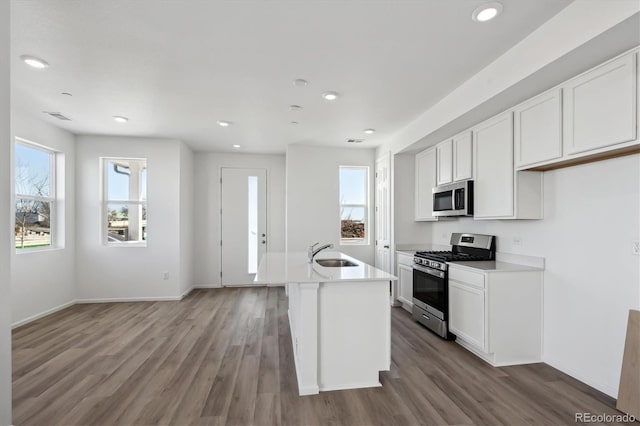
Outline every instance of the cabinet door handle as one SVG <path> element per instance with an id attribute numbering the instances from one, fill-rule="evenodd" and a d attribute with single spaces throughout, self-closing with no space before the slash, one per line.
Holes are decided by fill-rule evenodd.
<path id="1" fill-rule="evenodd" d="M 383 248 L 388 249 L 391 247 L 388 245 L 384 245 Z"/>
<path id="2" fill-rule="evenodd" d="M 428 315 L 422 314 L 422 318 L 423 317 L 428 320 L 430 320 L 430 317 L 426 316 Z"/>

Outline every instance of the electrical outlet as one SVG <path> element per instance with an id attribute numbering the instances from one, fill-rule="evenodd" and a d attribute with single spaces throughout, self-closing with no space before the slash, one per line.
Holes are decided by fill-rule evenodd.
<path id="1" fill-rule="evenodd" d="M 169 272 L 163 272 L 162 275 L 162 279 L 165 280 L 169 280 Z"/>
<path id="2" fill-rule="evenodd" d="M 520 246 L 522 245 L 522 241 L 521 237 L 513 237 L 513 245 L 516 246 Z"/>
<path id="3" fill-rule="evenodd" d="M 640 255 L 640 241 L 634 241 L 633 244 L 632 249 L 632 253 L 635 255 Z"/>

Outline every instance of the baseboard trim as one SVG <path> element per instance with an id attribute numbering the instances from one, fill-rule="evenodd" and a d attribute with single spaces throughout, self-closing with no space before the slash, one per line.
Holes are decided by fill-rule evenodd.
<path id="1" fill-rule="evenodd" d="M 192 287 L 189 287 L 185 292 L 184 291 L 180 297 L 180 301 L 181 300 L 188 296 L 194 289 L 193 285 Z"/>
<path id="2" fill-rule="evenodd" d="M 71 301 L 63 304 L 47 310 L 38 314 L 29 317 L 16 322 L 12 324 L 11 328 L 14 329 L 52 314 L 72 306 L 77 303 L 76 299 Z"/>
<path id="3" fill-rule="evenodd" d="M 222 288 L 222 286 L 220 285 L 196 285 L 191 288 L 193 289 L 209 289 L 218 288 Z"/>
<path id="4" fill-rule="evenodd" d="M 354 383 L 322 386 L 318 389 L 321 391 L 332 391 L 353 389 L 357 389 L 377 387 L 382 387 L 382 385 L 378 380 L 373 382 Z"/>
<path id="5" fill-rule="evenodd" d="M 604 384 L 598 381 L 593 380 L 584 376 L 583 374 L 579 373 L 573 369 L 565 367 L 562 363 L 556 363 L 547 359 L 543 358 L 543 362 L 585 384 L 611 397 L 612 398 L 617 399 L 618 394 L 618 390 Z"/>
<path id="6" fill-rule="evenodd" d="M 183 298 L 180 296 L 165 296 L 163 297 L 142 297 L 120 298 L 102 298 L 80 299 L 77 300 L 76 303 L 81 304 L 104 303 L 134 302 L 145 302 L 168 301 L 179 301 Z"/>

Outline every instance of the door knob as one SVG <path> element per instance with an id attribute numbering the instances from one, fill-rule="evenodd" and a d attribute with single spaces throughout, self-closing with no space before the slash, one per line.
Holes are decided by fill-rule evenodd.
<path id="1" fill-rule="evenodd" d="M 262 240 L 262 244 L 266 244 L 266 240 Z"/>
<path id="2" fill-rule="evenodd" d="M 263 238 L 267 236 L 265 235 L 267 234 L 263 233 L 261 235 Z"/>

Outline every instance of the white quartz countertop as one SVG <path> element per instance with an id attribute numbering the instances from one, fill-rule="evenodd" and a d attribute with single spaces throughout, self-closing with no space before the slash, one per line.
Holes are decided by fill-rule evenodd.
<path id="1" fill-rule="evenodd" d="M 308 264 L 307 252 L 279 252 L 267 253 L 262 258 L 254 282 L 264 284 L 302 283 L 309 282 L 370 281 L 385 281 L 398 280 L 394 276 L 343 253 L 335 251 L 324 251 L 316 255 L 315 259 L 345 259 L 357 264 L 357 266 L 349 267 L 324 267 L 315 262 Z"/>
<path id="2" fill-rule="evenodd" d="M 464 262 L 448 262 L 450 268 L 455 268 L 469 270 L 476 272 L 519 272 L 538 271 L 542 271 L 545 269 L 538 267 L 499 261 L 470 261 Z"/>

